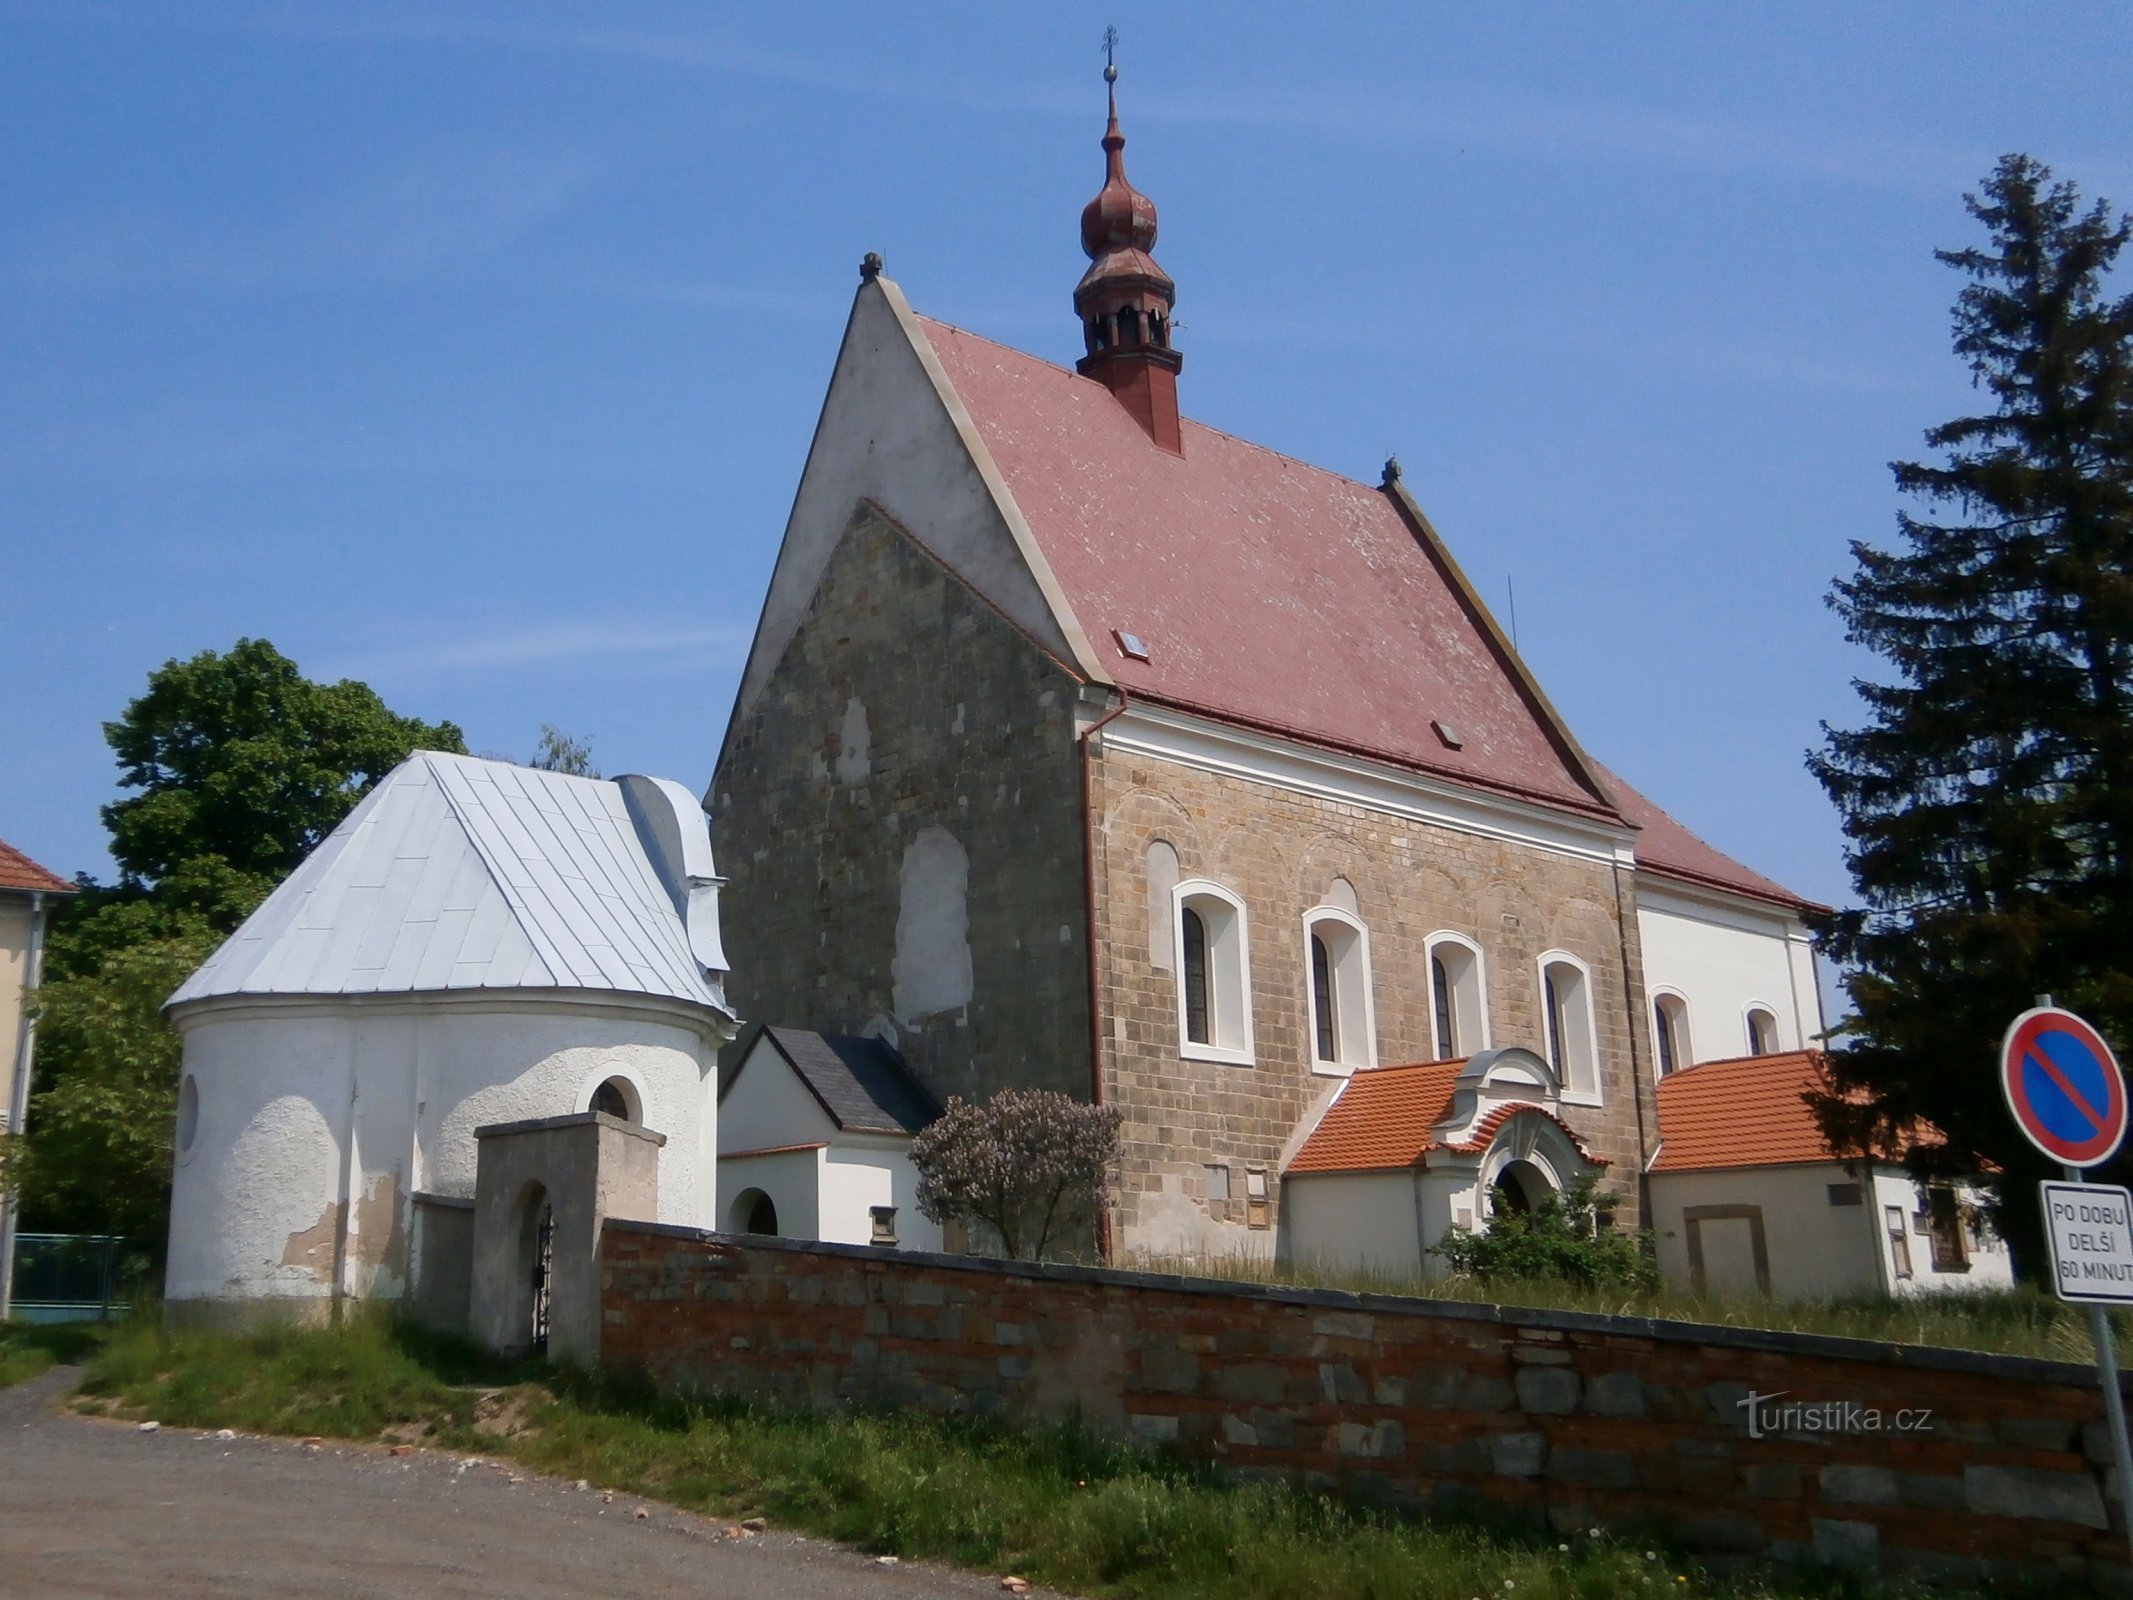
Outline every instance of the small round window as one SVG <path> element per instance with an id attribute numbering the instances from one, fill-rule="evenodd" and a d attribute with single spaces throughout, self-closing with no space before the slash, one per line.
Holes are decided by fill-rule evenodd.
<path id="1" fill-rule="evenodd" d="M 175 1134 L 178 1153 L 182 1156 L 190 1153 L 198 1134 L 199 1110 L 199 1093 L 195 1076 L 187 1075 L 182 1081 L 178 1097 Z"/>
<path id="2" fill-rule="evenodd" d="M 600 1084 L 593 1093 L 589 1109 L 632 1123 L 641 1123 L 641 1110 L 635 1088 L 628 1080 L 620 1077 L 611 1077 Z"/>

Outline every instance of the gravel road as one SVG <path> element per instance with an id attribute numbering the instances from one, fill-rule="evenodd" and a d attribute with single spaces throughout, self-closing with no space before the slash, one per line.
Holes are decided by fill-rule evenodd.
<path id="1" fill-rule="evenodd" d="M 88 1419 L 60 1410 L 75 1375 L 61 1368 L 0 1394 L 0 1594 L 15 1600 L 94 1596 L 101 1600 L 243 1600 L 247 1597 L 509 1597 L 513 1600 L 649 1600 L 683 1596 L 738 1600 L 908 1600 L 917 1596 L 1001 1596 L 1000 1580 L 915 1563 L 886 1568 L 848 1548 L 773 1530 L 736 1541 L 703 1518 L 618 1493 L 613 1497 L 497 1464 L 422 1449 L 398 1458 L 382 1446 L 316 1445 L 171 1427 L 144 1434 L 132 1424 Z"/>

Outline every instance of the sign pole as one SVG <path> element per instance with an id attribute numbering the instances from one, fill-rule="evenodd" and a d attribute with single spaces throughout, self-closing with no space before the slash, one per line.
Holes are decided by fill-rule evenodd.
<path id="1" fill-rule="evenodd" d="M 2062 1301 L 2086 1303 L 2118 1484 L 2121 1523 L 2133 1552 L 2133 1458 L 2108 1306 L 2133 1303 L 2133 1190 L 2084 1182 L 2086 1171 L 2110 1160 L 2120 1149 L 2133 1122 L 2133 1100 L 2111 1046 L 2087 1020 L 2056 1006 L 2051 995 L 2037 995 L 2034 1007 L 2013 1020 L 2000 1047 L 2000 1082 L 2014 1119 L 2027 1140 L 2061 1167 L 2065 1182 L 2044 1181 L 2039 1190 L 2055 1292 Z"/>
<path id="2" fill-rule="evenodd" d="M 2115 1352 L 2115 1342 L 2107 1306 L 2093 1303 L 2088 1307 L 2088 1316 L 2102 1390 L 2118 1484 L 2122 1518 L 2126 1528 L 2129 1552 L 2133 1554 L 2133 1441 L 2129 1441 L 2128 1426 Z M 2061 1168 L 2066 1182 L 2079 1183 L 2085 1179 L 2083 1169 L 2067 1164 Z"/>

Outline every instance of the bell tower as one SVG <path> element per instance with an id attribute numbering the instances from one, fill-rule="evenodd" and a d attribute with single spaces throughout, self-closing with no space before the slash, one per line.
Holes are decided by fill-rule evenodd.
<path id="1" fill-rule="evenodd" d="M 1076 371 L 1103 383 L 1162 450 L 1183 454 L 1176 385 L 1183 358 L 1171 343 L 1171 316 L 1176 287 L 1150 254 L 1158 232 L 1155 203 L 1133 188 L 1126 176 L 1116 101 L 1115 30 L 1106 31 L 1109 118 L 1101 144 L 1106 156 L 1106 182 L 1082 212 L 1081 243 L 1091 263 L 1074 291 L 1073 304 L 1084 334 L 1085 352 Z"/>

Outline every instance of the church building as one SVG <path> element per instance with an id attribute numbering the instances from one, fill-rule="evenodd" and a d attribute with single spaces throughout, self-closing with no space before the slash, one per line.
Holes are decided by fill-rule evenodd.
<path id="1" fill-rule="evenodd" d="M 1700 841 L 1586 753 L 1466 577 L 1394 461 L 1375 485 L 1354 481 L 1196 423 L 1181 413 L 1174 284 L 1156 261 L 1157 208 L 1127 180 L 1114 86 L 1100 190 L 1080 218 L 1087 266 L 1071 296 L 1081 352 L 1071 369 L 920 315 L 868 256 L 706 801 L 718 831 L 735 1009 L 750 1020 L 887 1041 L 933 1099 L 1037 1085 L 1120 1108 L 1125 1150 L 1101 1245 L 1111 1257 L 1275 1253 L 1292 1205 L 1337 1242 L 1344 1175 L 1408 1172 L 1419 1244 L 1591 1173 L 1633 1226 L 1658 1140 L 1656 1081 L 1695 1062 L 1808 1048 L 1823 1027 L 1802 899 Z M 1313 1137 L 1351 1085 L 1357 1094 L 1325 1138 Z"/>

